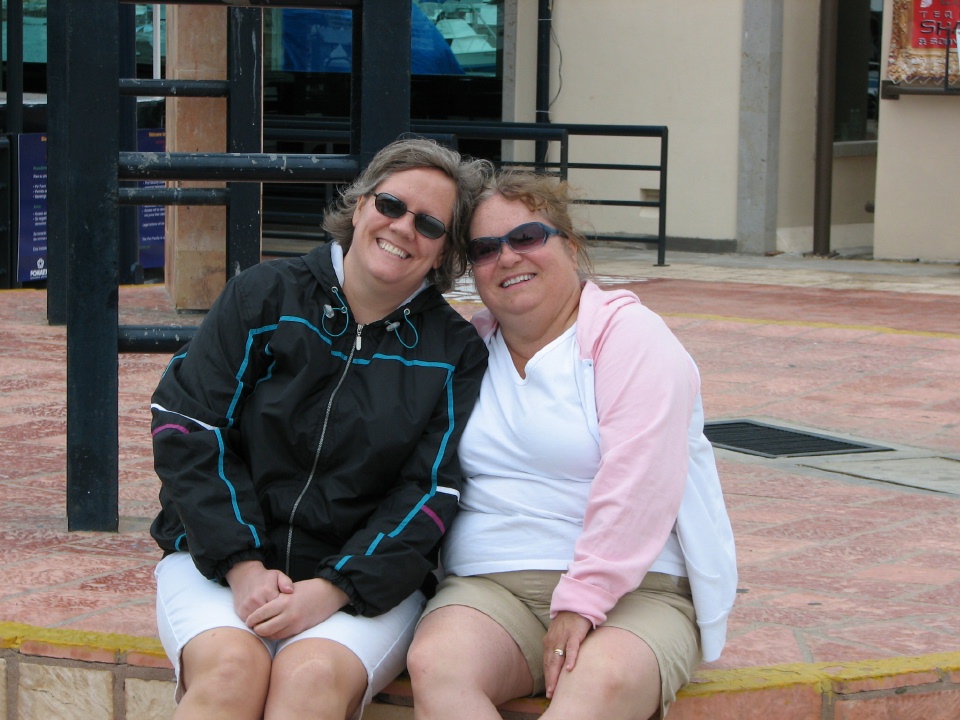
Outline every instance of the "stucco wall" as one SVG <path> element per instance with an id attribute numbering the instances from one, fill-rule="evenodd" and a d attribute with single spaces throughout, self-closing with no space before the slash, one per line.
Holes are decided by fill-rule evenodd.
<path id="1" fill-rule="evenodd" d="M 878 258 L 960 262 L 960 96 L 904 96 L 897 100 L 880 100 L 880 133 L 876 196 L 876 226 L 874 238 L 874 255 Z"/>
<path id="2" fill-rule="evenodd" d="M 741 139 L 741 77 L 745 0 L 697 0 L 669 4 L 651 0 L 594 0 L 589 3 L 559 0 L 553 4 L 552 24 L 556 42 L 551 47 L 551 121 L 560 122 L 651 125 L 668 125 L 670 135 L 667 233 L 671 236 L 720 240 L 736 239 L 738 227 L 738 150 Z M 818 6 L 805 0 L 784 0 L 780 118 L 776 192 L 777 249 L 802 252 L 812 250 L 815 162 Z M 863 209 L 874 197 L 875 158 L 869 153 L 835 158 L 832 208 L 834 249 L 871 244 L 873 216 Z M 504 119 L 533 120 L 535 106 L 536 0 L 513 0 L 517 44 L 514 79 L 509 80 Z M 642 200 L 644 192 L 656 188 L 657 176 L 580 171 L 570 177 L 592 197 Z M 571 145 L 576 160 L 654 163 L 656 147 L 642 141 L 577 139 Z M 656 232 L 656 210 L 590 208 L 588 222 L 601 231 L 643 233 Z M 531 157 L 530 147 L 517 149 L 517 157 Z"/>
<path id="3" fill-rule="evenodd" d="M 553 26 L 556 42 L 551 48 L 551 120 L 558 122 L 669 126 L 670 142 L 667 233 L 672 236 L 730 239 L 736 234 L 740 45 L 742 0 L 689 0 L 683 3 L 665 3 L 654 0 L 592 0 L 588 2 L 562 1 L 553 3 Z M 658 186 L 654 172 L 643 176 L 583 171 L 570 177 L 575 184 L 589 187 L 591 196 L 613 199 L 640 199 L 640 191 Z M 644 163 L 657 158 L 658 147 L 649 141 L 598 139 L 589 143 L 577 142 L 578 156 L 571 159 Z M 656 229 L 655 210 L 592 208 L 589 219 L 597 230 L 647 233 Z M 519 0 L 518 40 L 536 48 L 536 0 Z M 532 118 L 535 100 L 532 84 L 516 101 L 516 119 Z"/>

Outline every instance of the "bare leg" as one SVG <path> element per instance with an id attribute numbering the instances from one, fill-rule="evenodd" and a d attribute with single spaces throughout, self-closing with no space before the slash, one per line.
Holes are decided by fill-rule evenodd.
<path id="1" fill-rule="evenodd" d="M 407 661 L 414 697 L 414 715 L 417 720 L 449 720 L 453 718 L 469 718 L 473 720 L 502 720 L 495 706 L 514 698 L 531 694 L 533 686 L 533 679 L 520 648 L 503 628 L 483 613 L 471 608 L 453 605 L 440 608 L 424 618 L 417 631 Z"/>
<path id="2" fill-rule="evenodd" d="M 342 720 L 352 715 L 360 705 L 367 687 L 367 671 L 354 653 L 339 643 L 324 639 L 304 639 L 289 645 L 279 652 L 274 660 L 270 691 L 266 707 L 265 720 Z"/>
<path id="3" fill-rule="evenodd" d="M 187 643 L 182 652 L 182 676 L 185 692 L 174 714 L 175 720 L 259 720 L 262 716 L 270 679 L 271 659 L 269 653 L 259 638 L 237 628 L 215 628 L 199 635 Z"/>
<path id="4" fill-rule="evenodd" d="M 542 716 L 544 720 L 646 720 L 658 712 L 661 694 L 659 666 L 655 655 L 648 645 L 635 635 L 623 629 L 601 627 L 589 634 L 581 647 L 575 668 L 569 672 L 562 670 L 555 694 L 548 709 Z"/>

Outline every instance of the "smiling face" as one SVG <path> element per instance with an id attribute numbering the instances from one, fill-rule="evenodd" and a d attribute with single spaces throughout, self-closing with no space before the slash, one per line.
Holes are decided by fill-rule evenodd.
<path id="1" fill-rule="evenodd" d="M 427 238 L 415 229 L 414 213 L 432 215 L 450 229 L 456 197 L 456 186 L 453 180 L 441 171 L 433 168 L 416 168 L 395 173 L 376 186 L 375 193 L 388 193 L 403 202 L 409 210 L 397 218 L 386 217 L 376 209 L 373 195 L 361 197 L 353 216 L 353 239 L 344 261 L 346 274 L 351 277 L 361 278 L 405 299 L 416 290 L 431 269 L 440 267 L 449 237 L 449 232 L 436 239 Z"/>
<path id="2" fill-rule="evenodd" d="M 502 325 L 507 325 L 512 321 L 528 321 L 545 329 L 557 319 L 566 317 L 577 306 L 581 286 L 576 253 L 566 239 L 561 236 L 548 238 L 545 244 L 528 253 L 517 254 L 506 243 L 501 244 L 500 255 L 495 261 L 472 268 L 478 292 L 482 300 Z M 521 200 L 509 200 L 500 195 L 494 195 L 480 204 L 475 211 L 471 222 L 470 237 L 502 236 L 514 228 L 528 222 L 535 221 L 550 225 L 549 219 L 541 213 L 531 211 Z"/>

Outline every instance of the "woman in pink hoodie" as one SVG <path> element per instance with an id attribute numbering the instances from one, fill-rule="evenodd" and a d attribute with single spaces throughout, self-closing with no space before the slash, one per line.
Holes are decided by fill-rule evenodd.
<path id="1" fill-rule="evenodd" d="M 734 542 L 709 441 L 704 437 L 699 375 L 694 362 L 659 317 L 626 290 L 604 291 L 582 277 L 589 264 L 583 236 L 572 226 L 567 185 L 543 175 L 506 170 L 491 180 L 473 216 L 467 255 L 485 309 L 473 319 L 491 354 L 480 395 L 458 450 L 465 479 L 458 514 L 444 541 L 441 560 L 447 576 L 426 608 L 408 657 L 417 720 L 500 719 L 496 706 L 512 698 L 543 693 L 552 701 L 543 718 L 645 719 L 662 716 L 701 660 L 714 660 L 722 649 L 737 582 Z"/>

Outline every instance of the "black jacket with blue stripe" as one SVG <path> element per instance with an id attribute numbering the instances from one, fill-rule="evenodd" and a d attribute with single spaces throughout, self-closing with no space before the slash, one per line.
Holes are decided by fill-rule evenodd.
<path id="1" fill-rule="evenodd" d="M 439 543 L 457 510 L 462 477 L 456 447 L 478 394 L 488 353 L 473 327 L 431 286 L 382 320 L 358 327 L 345 300 L 331 262 L 329 244 L 301 258 L 262 262 L 229 281 L 192 340 L 169 364 L 152 398 L 155 469 L 161 479 L 161 510 L 150 531 L 164 552 L 189 551 L 201 573 L 220 582 L 235 563 L 255 558 L 297 580 L 326 577 L 349 596 L 354 611 L 371 617 L 387 611 L 431 580 Z"/>

